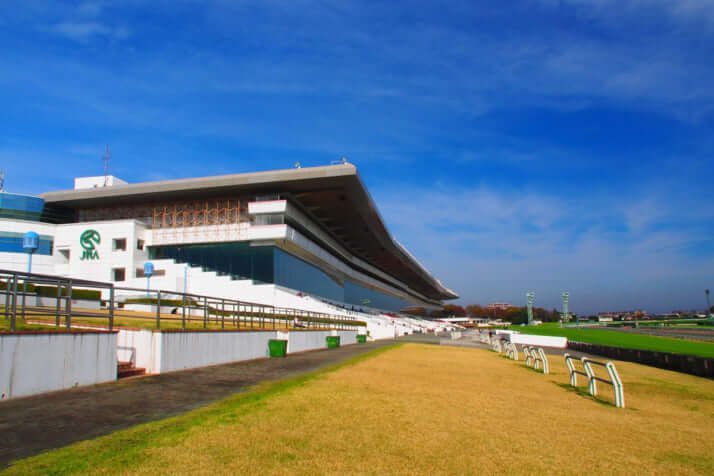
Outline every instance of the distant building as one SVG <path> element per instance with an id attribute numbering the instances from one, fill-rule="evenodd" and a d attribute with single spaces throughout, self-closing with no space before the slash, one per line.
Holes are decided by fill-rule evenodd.
<path id="1" fill-rule="evenodd" d="M 492 303 L 488 305 L 484 308 L 488 311 L 504 311 L 515 306 L 512 305 L 507 303 Z"/>

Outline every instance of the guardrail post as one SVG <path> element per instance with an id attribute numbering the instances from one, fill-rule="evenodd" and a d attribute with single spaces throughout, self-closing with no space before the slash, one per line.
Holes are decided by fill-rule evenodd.
<path id="1" fill-rule="evenodd" d="M 594 372 L 588 359 L 584 357 L 581 360 L 586 373 L 588 378 L 588 385 L 589 393 L 593 396 L 597 396 L 597 386 L 595 378 Z"/>
<path id="2" fill-rule="evenodd" d="M 18 278 L 16 272 L 13 275 L 13 283 L 12 300 L 11 325 L 11 331 L 16 331 L 16 318 L 17 296 L 17 280 Z"/>
<path id="3" fill-rule="evenodd" d="M 225 299 L 222 299 L 221 321 L 221 327 L 222 331 L 224 329 L 225 313 Z"/>
<path id="4" fill-rule="evenodd" d="M 206 329 L 207 327 L 208 311 L 208 307 L 207 298 L 208 297 L 204 296 L 204 311 L 203 328 Z"/>
<path id="5" fill-rule="evenodd" d="M 112 284 L 109 291 L 109 307 L 108 311 L 109 315 L 109 330 L 113 329 L 114 318 L 115 296 L 114 289 L 114 285 Z"/>
<path id="6" fill-rule="evenodd" d="M 22 313 L 21 315 L 22 321 L 26 321 L 25 314 L 26 303 L 27 285 L 27 278 L 23 279 L 22 298 Z"/>
<path id="7" fill-rule="evenodd" d="M 60 327 L 60 313 L 61 293 L 61 289 L 62 289 L 60 280 L 57 281 L 56 300 L 56 327 Z"/>
<path id="8" fill-rule="evenodd" d="M 543 366 L 543 374 L 549 374 L 549 366 L 547 357 L 543 349 L 544 348 L 538 348 L 537 352 L 538 352 L 541 361 Z"/>
<path id="9" fill-rule="evenodd" d="M 613 385 L 615 397 L 615 401 L 616 407 L 624 408 L 625 407 L 623 386 L 615 367 L 611 362 L 607 362 L 606 367 Z"/>
<path id="10" fill-rule="evenodd" d="M 72 298 L 72 279 L 69 279 L 67 288 L 66 319 L 66 326 L 67 330 L 71 330 L 71 314 L 72 302 L 71 304 Z"/>
<path id="11" fill-rule="evenodd" d="M 185 330 L 186 328 L 186 297 L 184 293 L 183 297 L 182 314 L 182 330 Z"/>
<path id="12" fill-rule="evenodd" d="M 161 326 L 160 321 L 160 317 L 161 297 L 161 292 L 159 289 L 157 292 L 157 298 L 156 319 L 156 326 L 157 330 L 160 330 Z"/>
<path id="13" fill-rule="evenodd" d="M 5 286 L 4 293 L 5 296 L 3 313 L 7 321 L 10 317 L 9 308 L 10 310 L 10 280 L 8 279 Z"/>
<path id="14" fill-rule="evenodd" d="M 570 385 L 574 387 L 577 387 L 577 375 L 576 370 L 572 361 L 573 357 L 566 353 L 567 354 L 564 354 L 565 359 L 570 375 Z"/>

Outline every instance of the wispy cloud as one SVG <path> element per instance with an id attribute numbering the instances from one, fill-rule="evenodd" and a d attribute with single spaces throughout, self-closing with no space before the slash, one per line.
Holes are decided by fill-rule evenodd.
<path id="1" fill-rule="evenodd" d="M 386 220 L 400 238 L 425 264 L 468 301 L 492 302 L 502 300 L 521 303 L 525 291 L 536 289 L 542 306 L 557 306 L 560 291 L 569 290 L 574 296 L 573 305 L 576 312 L 593 312 L 615 307 L 628 308 L 644 307 L 653 311 L 670 310 L 671 306 L 690 307 L 699 303 L 700 286 L 685 285 L 706 277 L 714 262 L 714 252 L 709 237 L 714 229 L 714 212 L 686 194 L 663 196 L 651 192 L 657 188 L 643 187 L 626 199 L 601 193 L 585 197 L 567 198 L 545 192 L 502 190 L 483 185 L 472 189 L 435 187 L 414 189 L 407 186 L 375 191 Z M 670 285 L 672 280 L 680 280 L 677 286 Z M 662 228 L 661 223 L 677 224 Z"/>
<path id="2" fill-rule="evenodd" d="M 129 35 L 128 29 L 121 27 L 111 27 L 101 23 L 95 22 L 62 22 L 51 27 L 51 31 L 75 41 L 82 42 L 86 42 L 95 37 L 104 37 L 116 40 L 121 40 L 126 39 Z"/>

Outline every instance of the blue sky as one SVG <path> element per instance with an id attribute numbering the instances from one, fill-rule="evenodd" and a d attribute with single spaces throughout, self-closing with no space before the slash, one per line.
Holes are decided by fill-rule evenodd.
<path id="1" fill-rule="evenodd" d="M 27 0 L 0 5 L 0 166 L 7 171 L 7 190 L 31 194 L 70 187 L 73 176 L 102 174 L 104 143 L 112 148 L 111 172 L 131 182 L 292 167 L 297 160 L 304 166 L 324 165 L 345 155 L 358 168 L 394 235 L 446 284 L 462 296 L 460 303 L 504 301 L 523 304 L 526 290 L 536 291 L 536 305 L 554 307 L 562 290 L 571 292 L 571 309 L 578 313 L 635 307 L 654 311 L 704 307 L 704 288 L 714 288 L 714 4 L 709 0 L 584 0 L 501 2 L 453 1 L 449 2 L 191 1 L 62 2 Z"/>

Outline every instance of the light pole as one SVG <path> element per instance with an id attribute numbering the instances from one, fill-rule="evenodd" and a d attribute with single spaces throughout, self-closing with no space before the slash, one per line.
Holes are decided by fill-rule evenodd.
<path id="1" fill-rule="evenodd" d="M 526 292 L 527 302 L 528 325 L 532 325 L 533 317 L 533 306 L 535 293 L 533 292 Z"/>
<path id="2" fill-rule="evenodd" d="M 714 317 L 712 314 L 711 310 L 710 299 L 709 300 L 710 290 L 708 289 L 705 290 L 707 305 L 707 317 L 710 318 Z"/>
<path id="3" fill-rule="evenodd" d="M 147 300 L 150 296 L 150 279 L 151 277 L 154 273 L 154 267 L 153 263 L 147 261 L 144 265 L 144 275 L 146 276 L 147 280 L 147 292 L 146 290 Z"/>
<path id="4" fill-rule="evenodd" d="M 39 248 L 39 235 L 33 231 L 29 231 L 24 235 L 23 240 L 23 247 L 28 253 L 28 274 L 32 273 L 31 272 L 32 262 L 32 256 L 35 251 Z"/>
<path id="5" fill-rule="evenodd" d="M 568 292 L 562 292 L 563 314 L 561 328 L 564 324 L 568 319 L 568 308 L 569 294 Z"/>

